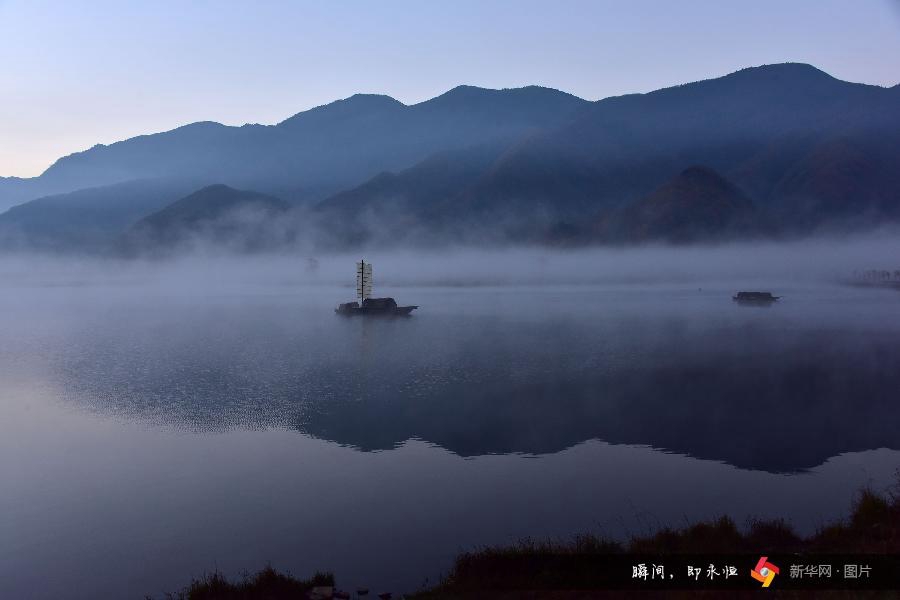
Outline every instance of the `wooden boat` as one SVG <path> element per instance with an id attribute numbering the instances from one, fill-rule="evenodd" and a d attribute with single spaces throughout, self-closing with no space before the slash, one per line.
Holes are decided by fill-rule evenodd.
<path id="1" fill-rule="evenodd" d="M 412 311 L 418 308 L 418 306 L 399 306 L 393 298 L 370 298 L 372 287 L 372 265 L 362 260 L 357 263 L 357 296 L 361 302 L 357 301 L 340 304 L 335 310 L 337 314 L 345 316 L 409 316 Z"/>
<path id="2" fill-rule="evenodd" d="M 733 300 L 739 303 L 746 304 L 766 305 L 771 304 L 780 299 L 780 297 L 772 295 L 770 292 L 742 291 L 733 296 Z"/>
<path id="3" fill-rule="evenodd" d="M 396 302 L 393 298 L 365 298 L 361 306 L 359 302 L 353 302 L 340 304 L 335 310 L 335 313 L 346 316 L 360 315 L 369 316 L 407 316 L 419 306 L 398 306 Z"/>

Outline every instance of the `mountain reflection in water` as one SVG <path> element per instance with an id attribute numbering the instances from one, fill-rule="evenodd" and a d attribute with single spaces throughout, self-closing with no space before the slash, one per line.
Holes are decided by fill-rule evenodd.
<path id="1" fill-rule="evenodd" d="M 393 448 L 410 439 L 422 439 L 461 455 L 553 453 L 590 439 L 644 445 L 757 470 L 791 472 L 811 468 L 840 453 L 885 447 L 900 448 L 896 401 L 900 383 L 900 334 L 895 297 L 867 290 L 797 290 L 776 307 L 758 310 L 735 306 L 726 290 L 549 288 L 545 289 L 405 290 L 399 295 L 422 304 L 421 314 L 409 320 L 377 321 L 331 318 L 329 302 L 343 291 L 292 296 L 253 295 L 201 300 L 180 298 L 133 299 L 94 306 L 70 303 L 30 338 L 56 383 L 67 390 L 70 401 L 98 412 L 197 431 L 239 428 L 288 428 L 365 451 Z M 865 310 L 847 310 L 863 301 Z"/>

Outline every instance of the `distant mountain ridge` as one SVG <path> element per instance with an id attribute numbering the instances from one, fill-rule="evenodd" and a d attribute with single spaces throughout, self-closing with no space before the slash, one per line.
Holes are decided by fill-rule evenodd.
<path id="1" fill-rule="evenodd" d="M 593 225 L 598 236 L 605 240 L 634 242 L 657 241 L 684 243 L 744 238 L 766 232 L 769 227 L 750 199 L 733 184 L 714 171 L 704 167 L 690 167 L 650 194 L 637 201 L 600 218 Z"/>
<path id="2" fill-rule="evenodd" d="M 41 198 L 13 207 L 0 216 L 0 249 L 84 250 L 101 251 L 115 238 L 142 218 L 189 194 L 201 185 L 198 181 L 189 179 L 140 179 L 96 188 L 92 188 Z"/>
<path id="3" fill-rule="evenodd" d="M 275 219 L 290 211 L 290 206 L 287 202 L 271 196 L 250 191 L 237 190 L 222 184 L 218 184 L 205 187 L 143 218 L 130 228 L 119 242 L 128 253 L 142 253 L 159 254 L 177 249 L 180 245 L 192 243 L 207 243 L 233 247 L 239 250 L 257 250 L 279 245 L 282 240 L 273 239 L 271 235 Z"/>
<path id="4" fill-rule="evenodd" d="M 843 82 L 807 64 L 782 64 L 741 70 L 726 76 L 652 92 L 611 98 L 591 104 L 562 126 L 542 131 L 511 146 L 476 180 L 460 180 L 452 200 L 432 215 L 432 224 L 444 229 L 452 222 L 457 235 L 477 239 L 558 240 L 566 231 L 575 239 L 583 239 L 594 214 L 611 212 L 639 201 L 689 167 L 702 166 L 721 175 L 743 193 L 783 231 L 799 235 L 823 227 L 866 226 L 897 218 L 900 205 L 900 97 L 891 89 Z M 621 236 L 602 227 L 588 236 L 592 242 L 609 242 Z M 398 231 L 383 236 L 396 239 Z"/>
<path id="5" fill-rule="evenodd" d="M 536 137 L 512 152 L 494 170 L 494 175 L 471 192 L 472 203 L 482 203 L 486 197 L 502 195 L 521 209 L 534 202 L 543 210 L 545 197 L 553 195 L 563 219 L 569 211 L 579 214 L 586 207 L 611 207 L 643 196 L 690 165 L 704 165 L 730 177 L 761 152 L 781 145 L 786 138 L 804 138 L 802 153 L 829 137 L 861 132 L 869 141 L 891 131 L 900 132 L 900 110 L 886 89 L 842 82 L 808 65 L 787 64 L 746 69 L 724 77 L 638 95 L 615 97 L 594 103 L 569 124 Z M 745 182 L 736 176 L 734 182 L 743 187 Z M 758 199 L 764 204 L 772 200 L 769 196 Z"/>
<path id="6" fill-rule="evenodd" d="M 535 128 L 558 125 L 588 103 L 580 98 L 549 88 L 531 87 L 501 90 L 461 87 L 422 103 L 408 106 L 386 96 L 361 94 L 301 112 L 273 126 L 249 125 L 233 127 L 211 122 L 196 122 L 161 133 L 139 136 L 108 145 L 97 146 L 59 159 L 37 178 L 18 180 L 15 185 L 0 180 L 0 208 L 46 195 L 146 178 L 197 178 L 209 184 L 220 182 L 276 194 L 291 200 L 302 200 L 361 183 L 381 171 L 405 168 L 435 152 L 502 139 L 511 139 Z M 460 107 L 461 99 L 471 107 Z"/>
<path id="7" fill-rule="evenodd" d="M 0 198 L 47 186 L 77 186 L 86 182 L 124 179 L 128 181 L 37 199 L 0 216 L 0 243 L 14 231 L 19 239 L 44 239 L 43 246 L 76 247 L 89 219 L 101 224 L 93 239 L 124 231 L 141 218 L 211 183 L 277 197 L 295 208 L 280 212 L 271 237 L 323 248 L 449 244 L 700 242 L 763 235 L 801 236 L 823 230 L 851 230 L 900 221 L 900 86 L 884 88 L 841 81 L 807 64 L 786 63 L 743 69 L 725 76 L 654 91 L 589 102 L 540 86 L 494 91 L 462 85 L 426 102 L 408 106 L 386 96 L 361 94 L 300 113 L 274 126 L 228 127 L 213 123 L 196 123 L 164 133 L 135 138 L 62 158 L 37 180 L 0 180 Z"/>

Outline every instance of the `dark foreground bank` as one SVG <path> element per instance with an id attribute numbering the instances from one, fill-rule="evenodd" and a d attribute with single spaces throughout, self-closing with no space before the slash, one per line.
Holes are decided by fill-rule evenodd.
<path id="1" fill-rule="evenodd" d="M 438 600 L 462 598 L 505 598 L 556 599 L 666 596 L 672 598 L 739 596 L 759 593 L 743 562 L 765 555 L 781 567 L 769 591 L 779 597 L 896 598 L 900 573 L 900 496 L 894 493 L 883 495 L 867 490 L 860 493 L 847 520 L 824 527 L 810 537 L 799 537 L 786 521 L 754 521 L 742 532 L 728 516 L 678 529 L 666 528 L 651 536 L 633 538 L 625 544 L 587 535 L 568 542 L 540 542 L 526 540 L 513 547 L 487 547 L 459 556 L 448 576 L 438 586 L 404 596 L 421 600 Z M 317 574 L 310 580 L 299 580 L 269 568 L 235 583 L 215 573 L 168 597 L 181 600 L 273 600 L 305 598 L 391 598 L 391 594 L 376 590 L 342 591 L 331 574 Z M 684 564 L 696 564 L 699 572 L 694 582 L 680 572 Z M 669 564 L 669 580 L 659 582 L 657 564 Z M 725 577 L 730 564 L 738 565 L 732 578 Z M 822 563 L 832 565 L 826 577 Z"/>

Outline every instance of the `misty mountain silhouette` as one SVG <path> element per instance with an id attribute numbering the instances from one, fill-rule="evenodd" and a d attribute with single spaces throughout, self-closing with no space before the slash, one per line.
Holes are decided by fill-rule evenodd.
<path id="1" fill-rule="evenodd" d="M 272 220 L 290 210 L 290 205 L 283 200 L 256 192 L 237 190 L 221 184 L 205 187 L 140 220 L 127 232 L 122 241 L 125 247 L 132 252 L 148 252 L 157 253 L 169 250 L 178 245 L 194 241 L 209 241 L 236 246 L 243 250 L 260 248 L 273 243 L 270 236 Z"/>
<path id="2" fill-rule="evenodd" d="M 197 189 L 199 182 L 188 179 L 142 179 L 128 182 L 40 198 L 12 208 L 0 216 L 0 245 L 6 248 L 59 250 L 63 249 L 102 250 L 114 239 L 142 218 L 162 208 Z"/>
<path id="3" fill-rule="evenodd" d="M 690 167 L 643 199 L 600 217 L 595 225 L 599 237 L 608 240 L 639 241 L 656 240 L 679 243 L 707 240 L 744 237 L 768 230 L 752 202 L 736 187 L 713 170 L 702 167 Z"/>
<path id="4" fill-rule="evenodd" d="M 303 208 L 286 216 L 293 237 L 335 247 L 366 243 L 535 242 L 695 241 L 726 238 L 750 232 L 802 235 L 819 230 L 869 227 L 900 218 L 900 87 L 884 88 L 841 81 L 809 65 L 788 63 L 749 68 L 725 76 L 654 91 L 588 102 L 559 91 L 538 87 L 498 90 L 462 86 L 410 107 L 384 95 L 358 95 L 297 114 L 275 126 L 228 127 L 214 123 L 196 123 L 167 132 L 134 138 L 62 158 L 38 178 L 0 180 L 0 204 L 96 185 L 97 198 L 114 196 L 102 186 L 131 180 L 120 202 L 134 204 L 158 209 L 174 199 L 162 189 L 154 201 L 135 179 L 148 179 L 163 187 L 189 180 L 201 187 L 215 182 L 272 195 Z M 0 215 L 0 235 L 8 239 L 11 231 L 48 239 L 75 240 L 64 206 L 71 212 L 101 203 L 80 192 L 67 198 L 52 196 Z M 688 168 L 697 166 L 727 182 L 728 192 L 709 177 L 702 185 L 677 178 Z M 717 202 L 730 216 L 715 215 Z"/>
<path id="5" fill-rule="evenodd" d="M 777 210 L 782 220 L 802 226 L 829 220 L 833 214 L 783 194 L 783 182 L 818 147 L 835 139 L 851 139 L 876 167 L 863 171 L 848 170 L 841 198 L 857 212 L 879 217 L 886 202 L 870 190 L 888 190 L 894 206 L 897 200 L 895 172 L 900 171 L 900 153 L 890 151 L 900 140 L 900 112 L 896 94 L 891 90 L 839 81 L 809 66 L 788 64 L 748 69 L 721 78 L 674 87 L 647 94 L 618 97 L 594 103 L 569 124 L 533 137 L 505 154 L 478 184 L 463 194 L 460 213 L 480 212 L 479 220 L 514 213 L 521 218 L 530 212 L 537 221 L 551 217 L 579 224 L 586 214 L 613 209 L 642 198 L 691 165 L 703 165 L 720 173 L 748 193 L 761 208 Z M 760 156 L 765 155 L 770 161 L 763 166 Z"/>
<path id="6" fill-rule="evenodd" d="M 358 184 L 384 170 L 402 169 L 438 151 L 501 139 L 514 138 L 533 128 L 558 125 L 587 102 L 568 94 L 546 88 L 530 87 L 517 89 L 491 90 L 476 88 L 458 88 L 431 100 L 408 106 L 386 96 L 357 95 L 303 112 L 273 126 L 251 125 L 232 127 L 210 122 L 193 123 L 164 133 L 140 136 L 106 146 L 101 145 L 59 159 L 38 178 L 0 183 L 0 207 L 50 194 L 117 183 L 138 178 L 193 177 L 211 184 L 220 182 L 282 196 L 290 200 L 301 200 Z"/>
<path id="7" fill-rule="evenodd" d="M 581 110 L 567 125 L 548 129 L 509 145 L 492 163 L 480 165 L 476 177 L 458 177 L 428 204 L 396 205 L 396 198 L 406 198 L 420 176 L 418 167 L 379 181 L 374 194 L 369 183 L 321 203 L 319 211 L 343 213 L 348 195 L 360 215 L 378 214 L 368 231 L 354 230 L 353 240 L 400 240 L 410 231 L 419 238 L 423 229 L 450 239 L 547 241 L 700 241 L 767 232 L 805 233 L 826 226 L 840 228 L 868 226 L 896 219 L 900 210 L 900 154 L 893 150 L 900 145 L 900 97 L 895 90 L 842 82 L 806 64 L 782 64 L 747 69 L 719 78 L 641 94 L 605 99 Z M 657 190 L 694 164 L 728 179 L 731 217 L 699 212 L 704 191 L 685 181 Z M 616 216 L 604 226 L 593 226 L 597 214 Z M 708 201 L 715 180 L 705 182 Z M 683 231 L 666 231 L 667 224 Z"/>
<path id="8" fill-rule="evenodd" d="M 330 243 L 339 247 L 363 244 L 413 243 L 418 244 L 440 241 L 442 235 L 446 240 L 447 232 L 441 230 L 443 225 L 454 222 L 454 204 L 462 191 L 482 177 L 505 149 L 503 145 L 494 144 L 436 154 L 416 165 L 397 173 L 384 172 L 360 186 L 339 193 L 317 205 L 310 216 L 316 224 L 316 228 L 324 243 Z"/>

